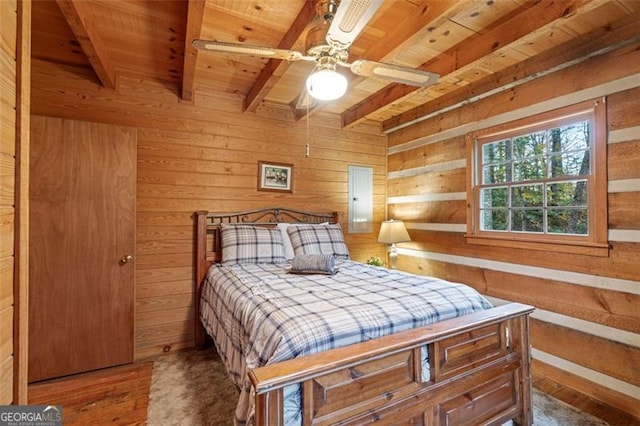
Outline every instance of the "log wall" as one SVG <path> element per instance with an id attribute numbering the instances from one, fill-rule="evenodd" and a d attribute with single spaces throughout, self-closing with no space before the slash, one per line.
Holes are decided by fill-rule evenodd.
<path id="1" fill-rule="evenodd" d="M 400 245 L 399 268 L 416 273 L 431 275 L 470 284 L 497 304 L 512 301 L 534 305 L 537 309 L 532 316 L 533 367 L 536 372 L 640 417 L 640 176 L 640 45 L 635 43 L 457 108 L 389 134 L 388 179 L 388 215 L 406 221 L 413 242 Z M 611 250 L 608 258 L 466 244 L 467 166 L 464 136 L 469 132 L 585 100 L 606 97 L 608 120 L 608 233 Z"/>
<path id="2" fill-rule="evenodd" d="M 138 143 L 137 156 L 136 309 L 135 346 L 137 359 L 193 345 L 194 231 L 193 212 L 197 210 L 220 211 L 239 211 L 256 208 L 278 206 L 309 210 L 341 212 L 352 259 L 363 260 L 373 255 L 384 256 L 384 246 L 376 243 L 377 232 L 386 212 L 386 136 L 380 134 L 378 126 L 363 125 L 351 130 L 340 129 L 338 116 L 319 113 L 311 116 L 310 121 L 294 121 L 290 110 L 269 106 L 260 106 L 256 113 L 241 113 L 242 99 L 238 97 L 218 98 L 196 93 L 194 103 L 179 101 L 176 88 L 136 79 L 119 78 L 116 90 L 101 88 L 90 71 L 33 60 L 32 114 L 130 126 L 136 129 Z M 347 223 L 348 165 L 372 166 L 374 173 L 374 232 L 367 234 L 348 234 Z M 293 164 L 293 193 L 262 192 L 257 190 L 258 160 Z"/>

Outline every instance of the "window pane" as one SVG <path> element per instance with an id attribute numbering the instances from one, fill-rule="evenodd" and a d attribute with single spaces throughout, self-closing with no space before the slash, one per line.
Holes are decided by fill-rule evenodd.
<path id="1" fill-rule="evenodd" d="M 495 210 L 481 210 L 481 229 L 485 230 L 506 231 L 508 226 L 507 209 L 497 209 Z"/>
<path id="2" fill-rule="evenodd" d="M 589 154 L 588 149 L 583 151 L 578 151 L 569 153 L 552 155 L 549 160 L 550 164 L 549 165 L 551 173 L 551 177 L 588 175 L 590 167 Z"/>
<path id="3" fill-rule="evenodd" d="M 547 205 L 551 207 L 554 206 L 564 207 L 569 206 L 574 206 L 578 207 L 587 206 L 588 201 L 587 182 L 586 180 L 579 181 L 547 183 Z"/>
<path id="4" fill-rule="evenodd" d="M 501 162 L 510 160 L 510 145 L 509 140 L 500 141 L 484 144 L 482 147 L 482 164 Z"/>
<path id="5" fill-rule="evenodd" d="M 548 233 L 558 233 L 578 235 L 588 235 L 588 215 L 587 208 L 580 208 L 576 209 L 548 209 Z"/>
<path id="6" fill-rule="evenodd" d="M 549 130 L 550 148 L 550 152 L 555 153 L 579 150 L 584 150 L 589 148 L 589 121 L 583 121 L 581 122 L 575 123 Z"/>
<path id="7" fill-rule="evenodd" d="M 512 198 L 511 202 L 513 207 L 542 207 L 544 202 L 543 195 L 543 184 L 536 184 L 534 185 L 521 185 L 512 187 L 511 194 Z"/>
<path id="8" fill-rule="evenodd" d="M 517 137 L 513 139 L 513 151 L 514 149 L 513 158 L 521 158 L 537 156 L 545 154 L 545 138 L 546 132 L 543 131 Z"/>
<path id="9" fill-rule="evenodd" d="M 546 178 L 546 165 L 543 157 L 536 157 L 518 161 L 514 163 L 514 175 L 513 182 L 519 182 L 531 180 L 538 180 Z"/>
<path id="10" fill-rule="evenodd" d="M 543 214 L 543 209 L 513 209 L 511 215 L 512 225 L 511 230 L 517 232 L 532 232 L 539 233 L 543 232 L 544 227 Z"/>
<path id="11" fill-rule="evenodd" d="M 501 187 L 499 188 L 486 188 L 481 190 L 481 204 L 482 208 L 490 208 L 501 207 L 506 208 L 508 205 L 508 187 Z"/>
<path id="12" fill-rule="evenodd" d="M 509 181 L 510 167 L 508 163 L 504 163 L 502 164 L 497 164 L 485 166 L 483 168 L 483 184 L 502 183 Z"/>

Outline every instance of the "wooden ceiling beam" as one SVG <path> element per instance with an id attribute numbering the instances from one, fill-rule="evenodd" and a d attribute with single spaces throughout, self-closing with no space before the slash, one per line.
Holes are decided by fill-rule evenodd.
<path id="1" fill-rule="evenodd" d="M 269 59 L 245 98 L 244 105 L 244 111 L 255 111 L 260 103 L 283 75 L 290 65 L 290 62 L 282 60 Z M 279 49 L 291 49 L 298 41 L 304 33 L 306 28 L 313 19 L 315 15 L 315 0 L 307 0 L 289 29 L 286 33 L 277 47 Z"/>
<path id="2" fill-rule="evenodd" d="M 415 13 L 411 13 L 407 18 L 395 24 L 392 30 L 385 34 L 382 38 L 363 54 L 361 59 L 376 61 L 382 61 L 394 51 L 403 51 L 403 44 L 415 40 L 422 40 L 433 31 L 435 24 L 452 18 L 475 2 L 475 0 L 442 0 L 434 2 L 433 0 L 423 0 L 421 3 L 415 6 Z M 366 77 L 357 77 L 357 79 L 363 79 Z M 353 62 L 353 57 L 349 59 Z"/>
<path id="3" fill-rule="evenodd" d="M 198 50 L 192 46 L 192 40 L 200 38 L 201 34 L 204 13 L 206 4 L 206 0 L 190 0 L 188 4 L 187 25 L 185 33 L 185 40 L 183 74 L 181 96 L 183 100 L 189 101 L 193 101 L 193 95 L 195 83 L 195 77 L 198 53 Z"/>
<path id="4" fill-rule="evenodd" d="M 597 5 L 601 4 L 602 0 L 570 0 L 572 1 L 525 3 L 529 5 L 518 14 L 484 34 L 477 34 L 465 40 L 438 56 L 422 64 L 419 68 L 440 74 L 443 77 L 509 45 L 524 37 L 529 38 L 557 20 L 568 17 L 580 12 L 590 10 Z M 394 83 L 387 86 L 348 109 L 341 114 L 341 122 L 343 127 L 349 127 L 365 119 L 369 115 L 411 94 L 420 88 L 401 84 Z"/>
<path id="5" fill-rule="evenodd" d="M 75 37 L 101 83 L 104 87 L 111 88 L 116 88 L 116 81 L 115 70 L 110 62 L 107 49 L 94 22 L 93 15 L 90 9 L 91 5 L 90 2 L 79 0 L 57 0 L 57 4 Z"/>
<path id="6" fill-rule="evenodd" d="M 578 58 L 586 59 L 594 52 L 604 53 L 613 48 L 619 48 L 623 43 L 637 42 L 640 37 L 640 28 L 638 24 L 639 14 L 625 17 L 605 27 L 600 27 L 580 37 L 490 75 L 470 85 L 466 86 L 437 98 L 429 103 L 418 106 L 382 122 L 382 132 L 387 133 L 392 132 L 426 120 L 434 116 L 497 92 L 511 87 L 516 82 L 526 82 L 530 78 L 559 68 L 575 64 Z"/>

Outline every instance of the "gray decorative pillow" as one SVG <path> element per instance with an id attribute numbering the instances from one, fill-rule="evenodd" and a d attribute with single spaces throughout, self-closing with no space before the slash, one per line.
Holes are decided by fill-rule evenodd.
<path id="1" fill-rule="evenodd" d="M 287 228 L 287 230 L 295 255 L 306 254 L 332 254 L 339 259 L 349 259 L 349 252 L 345 242 L 341 227 L 338 223 L 318 226 L 307 226 L 303 225 Z"/>
<path id="2" fill-rule="evenodd" d="M 296 255 L 292 261 L 291 273 L 304 274 L 333 274 L 336 272 L 335 263 L 335 258 L 333 254 L 311 254 L 307 255 Z"/>
<path id="3" fill-rule="evenodd" d="M 279 229 L 247 225 L 239 225 L 221 224 L 222 264 L 257 263 L 278 263 L 285 262 L 284 249 L 281 232 Z"/>

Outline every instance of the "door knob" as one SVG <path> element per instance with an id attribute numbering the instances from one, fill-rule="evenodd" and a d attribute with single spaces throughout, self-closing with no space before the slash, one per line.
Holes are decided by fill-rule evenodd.
<path id="1" fill-rule="evenodd" d="M 133 259 L 134 258 L 130 255 L 125 255 L 120 259 L 120 263 L 123 264 L 125 264 L 131 262 Z"/>

